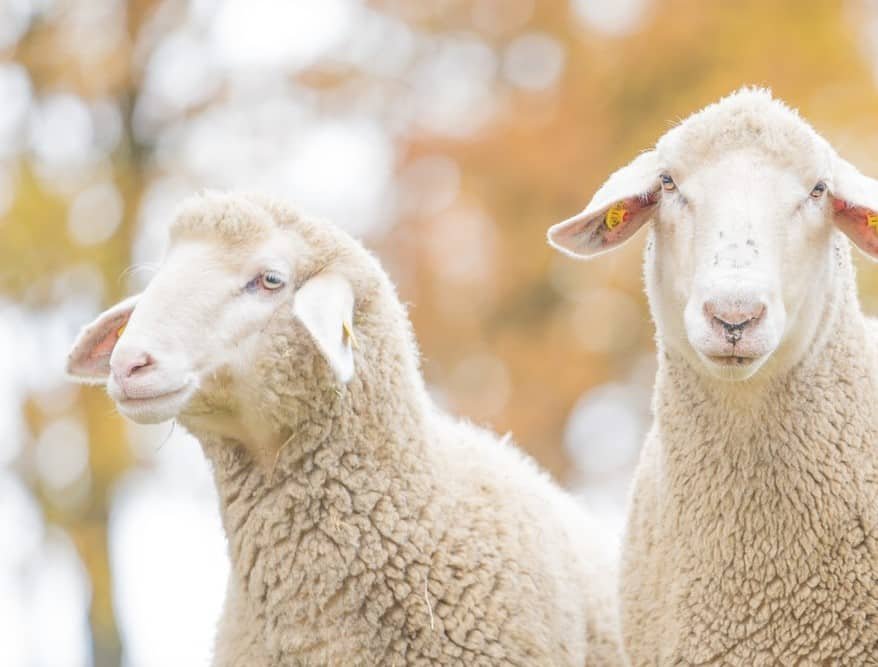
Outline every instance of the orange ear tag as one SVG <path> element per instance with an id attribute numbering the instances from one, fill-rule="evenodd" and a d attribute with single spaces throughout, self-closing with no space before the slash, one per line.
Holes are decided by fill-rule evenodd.
<path id="1" fill-rule="evenodd" d="M 607 212 L 605 218 L 606 227 L 611 230 L 623 222 L 627 213 L 624 203 L 619 202 L 613 205 Z"/>
<path id="2" fill-rule="evenodd" d="M 121 326 L 117 331 L 116 333 L 117 339 L 121 337 L 121 336 L 125 330 L 127 325 L 127 322 Z"/>
<path id="3" fill-rule="evenodd" d="M 867 226 L 877 231 L 878 231 L 878 214 L 873 213 L 869 213 L 867 216 Z"/>

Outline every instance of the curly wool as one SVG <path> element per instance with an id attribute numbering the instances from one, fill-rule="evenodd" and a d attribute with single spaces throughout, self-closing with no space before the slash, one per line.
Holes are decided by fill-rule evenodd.
<path id="1" fill-rule="evenodd" d="M 878 480 L 874 444 L 878 436 L 874 404 L 878 365 L 869 330 L 858 309 L 852 286 L 848 284 L 840 313 L 829 313 L 822 327 L 834 334 L 787 377 L 777 377 L 763 392 L 744 401 L 721 390 L 672 354 L 662 354 L 656 389 L 656 422 L 646 444 L 637 473 L 627 539 L 623 591 L 626 634 L 636 635 L 634 664 L 713 664 L 866 664 L 878 656 Z"/>
<path id="2" fill-rule="evenodd" d="M 300 217 L 279 204 L 249 197 L 277 223 L 300 234 L 307 248 L 297 271 L 297 283 L 319 271 L 332 270 L 345 276 L 355 289 L 356 373 L 350 384 L 340 385 L 298 321 L 291 317 L 276 317 L 267 332 L 273 350 L 251 369 L 260 395 L 260 420 L 272 426 L 285 444 L 269 454 L 199 429 L 199 422 L 180 418 L 199 438 L 214 469 L 232 565 L 226 604 L 216 640 L 216 667 L 287 665 L 622 665 L 617 630 L 612 569 L 602 556 L 581 509 L 524 455 L 492 434 L 438 413 L 424 389 L 410 324 L 390 282 L 372 256 L 336 228 Z M 228 218 L 229 197 L 210 196 L 187 208 L 189 220 L 179 233 L 204 230 L 213 210 Z"/>

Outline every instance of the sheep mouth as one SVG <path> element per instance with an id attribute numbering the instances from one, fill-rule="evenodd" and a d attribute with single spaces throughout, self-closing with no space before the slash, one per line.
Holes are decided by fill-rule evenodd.
<path id="1" fill-rule="evenodd" d="M 120 413 L 138 423 L 156 423 L 176 417 L 185 406 L 194 393 L 194 387 L 192 383 L 188 383 L 169 391 L 158 392 L 150 395 L 143 395 L 135 397 L 118 397 L 116 401 Z"/>
<path id="2" fill-rule="evenodd" d="M 172 390 L 143 395 L 133 396 L 122 396 L 117 402 L 129 405 L 147 404 L 150 402 L 162 400 L 180 395 L 188 389 L 188 383 Z"/>
<path id="3" fill-rule="evenodd" d="M 725 366 L 735 366 L 742 367 L 750 365 L 756 362 L 761 357 L 757 356 L 727 355 L 710 355 L 706 357 L 712 362 L 718 365 Z"/>

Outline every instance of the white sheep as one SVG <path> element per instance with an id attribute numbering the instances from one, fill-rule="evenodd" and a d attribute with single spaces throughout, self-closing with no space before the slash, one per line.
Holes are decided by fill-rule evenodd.
<path id="1" fill-rule="evenodd" d="M 434 408 L 423 385 L 410 324 L 389 280 L 373 257 L 338 228 L 302 217 L 280 204 L 250 196 L 210 194 L 185 203 L 171 229 L 171 247 L 162 267 L 143 294 L 107 311 L 83 331 L 70 356 L 69 373 L 83 381 L 105 381 L 121 413 L 141 423 L 175 418 L 199 438 L 214 470 L 233 568 L 215 650 L 215 665 L 548 665 L 620 664 L 612 573 L 591 536 L 582 534 L 583 511 L 524 455 L 492 434 L 443 415 Z"/>
<path id="2" fill-rule="evenodd" d="M 625 647 L 633 664 L 834 665 L 878 664 L 878 349 L 875 326 L 860 311 L 847 237 L 871 257 L 878 257 L 878 182 L 862 175 L 795 113 L 764 90 L 744 89 L 698 112 L 664 135 L 654 148 L 613 174 L 582 213 L 549 229 L 550 243 L 569 254 L 586 258 L 618 245 L 651 219 L 645 254 L 646 288 L 657 333 L 659 367 L 654 394 L 654 422 L 637 468 L 624 546 L 621 582 L 622 630 Z"/>

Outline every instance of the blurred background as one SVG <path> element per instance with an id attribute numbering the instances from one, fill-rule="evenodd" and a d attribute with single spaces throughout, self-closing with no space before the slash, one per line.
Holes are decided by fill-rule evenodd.
<path id="1" fill-rule="evenodd" d="M 517 0 L 0 0 L 0 666 L 206 666 L 228 568 L 210 475 L 196 442 L 171 424 L 138 428 L 120 418 L 101 389 L 72 387 L 63 377 L 64 355 L 78 328 L 103 308 L 146 284 L 162 254 L 170 214 L 182 197 L 202 188 L 248 188 L 274 193 L 341 224 L 378 253 L 410 307 L 429 384 L 442 406 L 502 432 L 508 431 L 563 483 L 584 497 L 611 543 L 617 539 L 630 475 L 648 422 L 654 347 L 641 281 L 642 236 L 616 253 L 584 265 L 551 253 L 544 241 L 545 227 L 580 210 L 607 175 L 650 145 L 675 121 L 745 83 L 768 85 L 801 112 L 865 173 L 878 174 L 878 2 L 873 1 Z M 863 265 L 860 278 L 865 309 L 876 312 L 878 270 Z"/>

